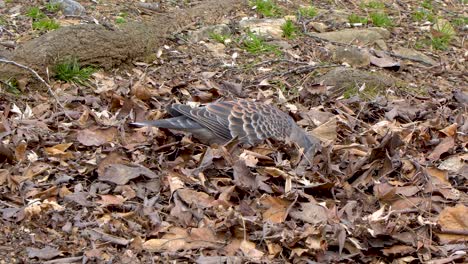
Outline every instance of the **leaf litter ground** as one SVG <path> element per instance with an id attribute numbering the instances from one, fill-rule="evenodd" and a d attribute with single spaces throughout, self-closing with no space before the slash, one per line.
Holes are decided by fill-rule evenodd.
<path id="1" fill-rule="evenodd" d="M 0 240 L 4 241 L 0 258 L 5 262 L 39 262 L 60 263 L 74 262 L 143 263 L 177 261 L 183 262 L 326 263 L 420 263 L 449 263 L 466 261 L 468 231 L 467 212 L 467 144 L 468 122 L 466 90 L 461 86 L 466 79 L 458 65 L 450 63 L 464 56 L 456 48 L 436 53 L 446 66 L 429 68 L 415 63 L 398 72 L 366 66 L 365 71 L 379 71 L 421 87 L 422 93 L 393 87 L 368 98 L 335 96 L 327 86 L 316 80 L 331 69 L 297 68 L 317 60 L 316 54 L 325 47 L 326 43 L 303 36 L 289 42 L 293 46 L 285 50 L 281 61 L 274 54 L 250 55 L 235 45 L 225 47 L 225 54 L 240 54 L 238 58 L 217 56 L 207 51 L 205 45 L 169 41 L 152 63 L 138 62 L 131 67 L 110 72 L 97 71 L 90 86 L 56 83 L 52 87 L 67 109 L 59 108 L 45 91 L 32 91 L 20 96 L 5 94 L 1 99 L 1 128 L 0 210 L 2 214 Z M 127 124 L 135 119 L 158 119 L 166 116 L 165 106 L 175 102 L 206 103 L 219 98 L 250 98 L 277 105 L 322 140 L 322 149 L 308 165 L 301 160 L 301 152 L 295 146 L 281 142 L 271 142 L 246 149 L 234 143 L 226 146 L 204 146 L 186 134 L 160 129 L 131 129 Z M 413 29 L 400 26 L 395 30 L 409 32 Z"/>

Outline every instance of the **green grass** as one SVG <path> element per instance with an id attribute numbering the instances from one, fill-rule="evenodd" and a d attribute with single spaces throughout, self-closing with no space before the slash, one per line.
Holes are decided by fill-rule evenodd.
<path id="1" fill-rule="evenodd" d="M 428 21 L 433 22 L 436 20 L 436 16 L 431 12 L 433 11 L 423 8 L 418 8 L 418 10 L 413 13 L 412 16 L 413 20 L 416 21 Z"/>
<path id="2" fill-rule="evenodd" d="M 283 34 L 284 37 L 288 39 L 293 39 L 299 35 L 299 30 L 292 20 L 288 19 L 281 27 Z"/>
<path id="3" fill-rule="evenodd" d="M 393 26 L 393 23 L 391 19 L 387 14 L 379 12 L 375 12 L 377 13 L 372 13 L 369 15 L 372 22 L 374 26 L 381 27 L 389 27 Z"/>
<path id="4" fill-rule="evenodd" d="M 225 44 L 226 40 L 230 39 L 231 37 L 230 35 L 217 33 L 215 32 L 211 32 L 210 34 L 210 38 L 222 44 Z"/>
<path id="5" fill-rule="evenodd" d="M 59 11 L 60 9 L 60 4 L 58 3 L 47 3 L 45 6 L 46 10 L 52 13 L 55 13 Z"/>
<path id="6" fill-rule="evenodd" d="M 352 14 L 349 17 L 348 15 L 348 20 L 350 24 L 358 24 L 356 23 L 367 24 L 368 22 L 368 18 L 359 16 L 360 15 Z"/>
<path id="7" fill-rule="evenodd" d="M 32 26 L 33 29 L 35 30 L 46 31 L 58 29 L 60 26 L 55 20 L 47 18 L 45 18 L 35 21 L 33 21 Z"/>
<path id="8" fill-rule="evenodd" d="M 457 17 L 452 20 L 452 24 L 458 27 L 463 27 L 468 24 L 468 17 Z"/>
<path id="9" fill-rule="evenodd" d="M 251 32 L 247 32 L 247 38 L 243 39 L 242 45 L 243 49 L 252 54 L 270 53 L 274 53 L 278 55 L 281 54 L 281 53 L 278 47 L 274 45 L 268 44 L 267 44 L 263 38 Z"/>
<path id="10" fill-rule="evenodd" d="M 363 8 L 378 9 L 383 9 L 385 8 L 385 4 L 383 2 L 377 1 L 370 1 L 366 3 L 361 3 L 361 7 Z"/>
<path id="11" fill-rule="evenodd" d="M 21 94 L 21 90 L 19 89 L 19 85 L 18 80 L 13 78 L 14 79 L 10 79 L 4 82 L 2 81 L 3 85 L 4 83 L 6 87 L 5 90 L 6 92 L 11 93 L 17 95 Z"/>
<path id="12" fill-rule="evenodd" d="M 305 18 L 309 18 L 309 19 L 314 17 L 317 16 L 318 12 L 318 11 L 314 6 L 311 6 L 307 7 L 300 7 L 298 10 L 299 15 Z"/>
<path id="13" fill-rule="evenodd" d="M 84 84 L 91 76 L 91 75 L 97 70 L 91 67 L 81 67 L 77 60 L 78 59 L 67 59 L 62 62 L 57 64 L 54 68 L 55 75 L 54 77 L 59 80 L 67 82 L 71 82 L 80 84 Z"/>
<path id="14" fill-rule="evenodd" d="M 115 20 L 116 25 L 117 24 L 121 24 L 126 23 L 126 19 L 122 17 L 116 17 Z"/>
<path id="15" fill-rule="evenodd" d="M 25 15 L 35 20 L 38 20 L 46 17 L 46 15 L 38 8 L 40 7 L 30 7 Z"/>
<path id="16" fill-rule="evenodd" d="M 424 0 L 421 5 L 424 8 L 428 10 L 431 10 L 431 12 L 434 8 L 432 1 L 433 0 Z"/>
<path id="17" fill-rule="evenodd" d="M 278 5 L 277 5 L 271 0 L 251 0 L 250 2 L 249 0 L 249 5 L 254 8 L 255 8 L 258 13 L 265 17 L 277 17 L 281 16 L 283 12 Z"/>
<path id="18" fill-rule="evenodd" d="M 451 41 L 455 35 L 455 32 L 452 26 L 449 22 L 445 23 L 441 26 L 442 27 L 435 29 L 438 31 L 434 33 L 430 36 L 431 45 L 434 49 L 441 50 L 446 50 L 448 47 Z"/>

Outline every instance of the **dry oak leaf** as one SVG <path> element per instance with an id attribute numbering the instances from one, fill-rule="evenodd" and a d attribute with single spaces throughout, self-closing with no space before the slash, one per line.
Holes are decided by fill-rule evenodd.
<path id="1" fill-rule="evenodd" d="M 295 218 L 314 225 L 319 225 L 324 224 L 327 222 L 328 218 L 327 213 L 327 209 L 322 206 L 315 203 L 301 203 L 301 208 L 299 209 L 292 210 L 290 213 L 291 217 Z"/>
<path id="2" fill-rule="evenodd" d="M 468 214 L 468 207 L 462 204 L 459 204 L 454 207 L 448 207 L 443 210 L 439 215 L 437 222 L 441 227 L 442 233 L 437 234 L 439 238 L 442 243 L 449 243 L 468 242 L 468 218 L 466 217 Z M 446 233 L 443 233 L 445 231 L 451 231 Z M 455 234 L 459 232 L 461 234 Z"/>
<path id="3" fill-rule="evenodd" d="M 53 258 L 62 254 L 58 249 L 53 248 L 49 246 L 47 246 L 43 248 L 42 249 L 29 247 L 26 249 L 29 258 L 37 258 L 43 260 L 49 260 Z"/>
<path id="4" fill-rule="evenodd" d="M 147 168 L 140 165 L 135 164 L 131 165 L 117 164 L 111 164 L 105 168 L 104 173 L 99 175 L 98 179 L 102 181 L 110 182 L 119 185 L 123 185 L 127 184 L 130 180 L 138 177 L 142 175 L 152 179 L 159 176 Z"/>
<path id="5" fill-rule="evenodd" d="M 111 205 L 115 205 L 119 206 L 123 204 L 125 202 L 125 198 L 120 195 L 112 195 L 106 194 L 108 195 L 101 195 L 101 200 L 96 201 L 96 203 L 101 204 L 102 207 L 105 207 Z"/>
<path id="6" fill-rule="evenodd" d="M 45 149 L 46 153 L 51 156 L 58 156 L 62 158 L 63 159 L 68 159 L 73 158 L 73 154 L 70 152 L 66 152 L 66 150 L 74 143 L 64 143 L 62 144 L 58 144 L 54 146 L 46 148 Z"/>
<path id="7" fill-rule="evenodd" d="M 86 129 L 79 132 L 78 131 L 77 139 L 80 143 L 86 146 L 100 146 L 106 143 L 113 141 L 116 136 L 118 131 L 115 127 L 110 127 L 112 128 L 102 129 Z"/>
<path id="8" fill-rule="evenodd" d="M 454 138 L 452 137 L 446 137 L 448 138 L 444 138 L 435 148 L 431 154 L 429 154 L 427 158 L 432 161 L 438 160 L 443 153 L 447 152 L 453 148 L 455 144 Z"/>
<path id="9" fill-rule="evenodd" d="M 273 197 L 268 195 L 263 197 L 262 196 L 261 202 L 264 206 L 268 208 L 264 213 L 263 211 L 263 219 L 269 221 L 273 223 L 281 223 L 285 221 L 287 214 L 287 210 L 291 202 L 287 201 L 287 200 L 276 197 Z"/>
<path id="10" fill-rule="evenodd" d="M 214 248 L 224 244 L 224 240 L 219 239 L 211 229 L 207 228 L 195 228 L 189 229 L 177 227 L 171 227 L 169 232 L 164 235 L 159 239 L 151 239 L 143 243 L 143 249 L 152 252 L 163 252 L 167 251 L 174 252 L 180 250 L 187 250 L 205 248 Z"/>
<path id="11" fill-rule="evenodd" d="M 198 192 L 190 189 L 186 189 L 185 188 L 181 189 L 178 189 L 177 192 L 178 196 L 186 203 L 192 206 L 195 206 L 199 208 L 204 208 L 211 207 L 215 199 L 209 195 L 203 192 Z"/>

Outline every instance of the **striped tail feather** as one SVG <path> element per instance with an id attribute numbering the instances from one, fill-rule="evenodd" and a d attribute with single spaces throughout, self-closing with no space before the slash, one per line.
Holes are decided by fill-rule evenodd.
<path id="1" fill-rule="evenodd" d="M 152 126 L 183 131 L 190 131 L 190 130 L 203 128 L 201 125 L 189 118 L 185 116 L 179 116 L 171 118 L 157 120 L 136 122 L 130 123 L 131 126 L 137 127 Z"/>

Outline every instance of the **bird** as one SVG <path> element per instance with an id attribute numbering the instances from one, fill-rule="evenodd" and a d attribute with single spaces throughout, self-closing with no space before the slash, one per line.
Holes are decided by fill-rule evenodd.
<path id="1" fill-rule="evenodd" d="M 298 126 L 292 117 L 272 105 L 245 99 L 239 99 L 231 101 L 217 101 L 198 107 L 194 107 L 184 104 L 173 104 L 168 107 L 168 112 L 173 117 L 165 119 L 136 122 L 130 123 L 131 126 L 137 127 L 152 126 L 181 131 L 189 132 L 201 142 L 209 145 L 214 144 L 225 144 L 235 139 L 244 144 L 253 146 L 263 142 L 267 139 L 294 142 L 306 152 L 316 152 L 320 145 L 319 140 L 313 136 L 308 134 L 304 129 Z"/>

